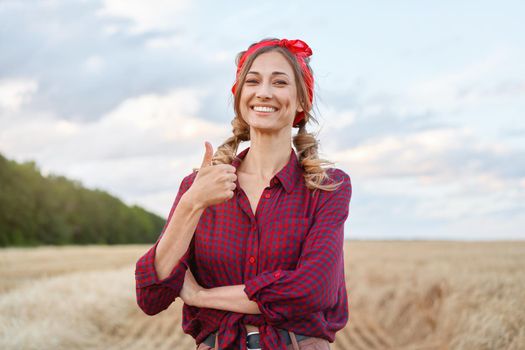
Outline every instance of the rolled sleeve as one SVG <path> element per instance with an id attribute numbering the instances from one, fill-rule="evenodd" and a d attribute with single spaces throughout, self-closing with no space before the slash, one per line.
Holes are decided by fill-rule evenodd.
<path id="1" fill-rule="evenodd" d="M 276 280 L 280 278 L 282 270 L 275 270 L 277 271 L 263 273 L 254 278 L 250 280 L 246 281 L 244 290 L 248 296 L 250 300 L 255 299 L 255 295 L 262 289 L 273 284 Z"/>
<path id="2" fill-rule="evenodd" d="M 166 278 L 160 280 L 155 269 L 155 258 L 157 245 L 165 231 L 182 196 L 189 188 L 194 179 L 194 173 L 185 177 L 182 181 L 165 225 L 155 244 L 142 256 L 138 260 L 136 264 L 135 275 L 137 304 L 147 315 L 154 315 L 166 309 L 179 295 L 183 285 L 186 270 L 190 267 L 190 262 L 193 258 L 194 242 L 193 238 L 187 250 Z"/>
<path id="3" fill-rule="evenodd" d="M 136 287 L 141 288 L 156 284 L 161 284 L 172 288 L 178 295 L 181 290 L 185 272 L 189 267 L 189 263 L 191 252 L 189 248 L 184 255 L 172 270 L 169 276 L 161 280 L 159 279 L 154 264 L 158 241 L 154 246 L 150 248 L 138 262 L 135 276 L 136 278 Z"/>

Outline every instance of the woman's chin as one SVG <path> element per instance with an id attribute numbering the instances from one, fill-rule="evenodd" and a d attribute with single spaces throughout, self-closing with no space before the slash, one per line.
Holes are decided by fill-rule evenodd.
<path id="1" fill-rule="evenodd" d="M 255 132 L 257 132 L 263 134 L 281 134 L 281 132 L 285 129 L 291 129 L 291 125 L 278 125 L 274 123 L 270 124 L 271 123 L 255 123 L 251 125 L 251 129 Z"/>
<path id="2" fill-rule="evenodd" d="M 254 128 L 261 129 L 275 128 L 275 122 L 267 118 L 261 117 L 255 117 L 251 118 L 248 124 L 252 127 Z"/>
<path id="3" fill-rule="evenodd" d="M 263 132 L 267 133 L 272 132 L 278 132 L 285 128 L 291 127 L 292 120 L 286 121 L 271 115 L 266 116 L 262 116 L 250 114 L 248 118 L 247 123 L 250 127 L 252 129 Z"/>

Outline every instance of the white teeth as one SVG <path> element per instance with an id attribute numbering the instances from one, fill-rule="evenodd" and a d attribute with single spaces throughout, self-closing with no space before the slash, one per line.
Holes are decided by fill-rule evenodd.
<path id="1" fill-rule="evenodd" d="M 252 108 L 256 111 L 265 112 L 275 112 L 276 110 L 275 108 L 271 107 L 255 106 Z"/>

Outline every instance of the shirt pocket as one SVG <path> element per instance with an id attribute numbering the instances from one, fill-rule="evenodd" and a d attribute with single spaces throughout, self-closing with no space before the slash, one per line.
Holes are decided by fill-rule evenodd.
<path id="1" fill-rule="evenodd" d="M 303 243 L 307 234 L 309 227 L 309 222 L 308 218 L 302 217 L 288 217 L 276 220 L 273 220 L 267 224 L 260 237 L 260 259 L 265 262 L 264 267 L 271 269 L 295 269 L 300 257 Z"/>

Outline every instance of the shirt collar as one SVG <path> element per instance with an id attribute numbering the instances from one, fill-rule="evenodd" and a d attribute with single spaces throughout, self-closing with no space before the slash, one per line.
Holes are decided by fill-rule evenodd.
<path id="1" fill-rule="evenodd" d="M 284 188 L 287 193 L 290 193 L 303 174 L 303 170 L 299 163 L 295 150 L 292 148 L 290 153 L 290 157 L 288 162 L 274 177 L 273 182 L 276 177 L 280 181 Z M 237 155 L 234 159 L 231 164 L 236 168 L 240 165 L 243 160 L 251 147 L 248 147 Z"/>

